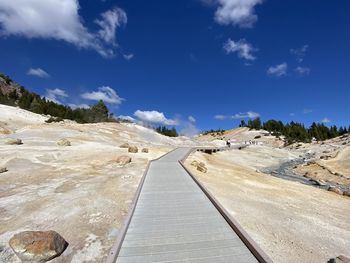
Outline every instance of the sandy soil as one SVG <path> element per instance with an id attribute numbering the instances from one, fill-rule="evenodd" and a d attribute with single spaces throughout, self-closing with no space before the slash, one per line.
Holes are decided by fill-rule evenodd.
<path id="1" fill-rule="evenodd" d="M 193 145 L 194 142 L 185 137 L 173 139 L 160 135 L 149 129 L 133 124 L 123 124 L 109 123 L 80 125 L 70 121 L 49 124 L 45 123 L 46 117 L 11 107 L 0 105 L 0 128 L 9 131 L 0 135 L 0 167 L 7 167 L 8 171 L 0 174 L 0 262 L 20 262 L 7 244 L 13 234 L 26 230 L 54 230 L 61 234 L 69 243 L 67 250 L 51 262 L 105 262 L 106 257 L 118 234 L 118 230 L 126 216 L 138 185 L 148 161 L 158 157 L 179 145 Z M 118 148 L 125 141 L 140 148 L 149 147 L 149 153 L 128 154 L 126 149 Z M 124 166 L 118 165 L 115 161 L 119 155 L 128 155 L 132 156 L 132 162 Z M 5 141 L 10 138 L 22 139 L 23 145 L 6 145 Z M 65 138 L 71 142 L 72 146 L 68 147 L 57 146 L 57 140 Z"/>
<path id="2" fill-rule="evenodd" d="M 281 179 L 257 172 L 252 167 L 252 161 L 244 162 L 245 154 L 237 158 L 243 151 L 235 150 L 212 155 L 196 152 L 186 161 L 186 165 L 198 178 L 216 197 L 219 201 L 243 227 L 271 258 L 276 262 L 318 262 L 326 262 L 330 259 L 341 254 L 349 256 L 350 240 L 350 199 L 324 190 L 294 182 Z M 265 161 L 270 165 L 269 159 L 260 153 L 262 149 L 252 145 L 250 156 L 256 150 L 254 161 L 255 167 L 261 167 L 266 166 Z M 201 173 L 189 164 L 194 160 L 204 162 L 208 169 L 208 173 Z M 288 149 L 286 153 L 280 152 L 282 158 L 289 158 Z M 266 151 L 267 156 L 276 150 L 272 148 Z"/>

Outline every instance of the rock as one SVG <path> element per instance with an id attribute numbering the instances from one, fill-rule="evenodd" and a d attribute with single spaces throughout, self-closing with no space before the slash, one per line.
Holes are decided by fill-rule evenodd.
<path id="1" fill-rule="evenodd" d="M 200 162 L 197 166 L 197 170 L 201 172 L 206 173 L 207 172 L 207 168 L 206 168 L 204 163 L 202 162 Z"/>
<path id="2" fill-rule="evenodd" d="M 57 143 L 57 145 L 62 146 L 71 146 L 71 142 L 67 139 L 60 139 Z"/>
<path id="3" fill-rule="evenodd" d="M 143 148 L 142 151 L 144 153 L 148 153 L 149 151 L 149 149 L 147 148 Z"/>
<path id="4" fill-rule="evenodd" d="M 198 166 L 205 167 L 205 163 L 201 162 L 198 164 Z"/>
<path id="5" fill-rule="evenodd" d="M 199 162 L 195 160 L 191 162 L 191 165 L 197 167 L 199 164 Z"/>
<path id="6" fill-rule="evenodd" d="M 306 172 L 304 175 L 305 178 L 312 178 L 309 172 Z"/>
<path id="7" fill-rule="evenodd" d="M 199 165 L 197 166 L 197 170 L 203 173 L 207 173 L 207 168 Z"/>
<path id="8" fill-rule="evenodd" d="M 64 238 L 54 231 L 26 231 L 16 234 L 10 239 L 9 244 L 18 257 L 24 262 L 33 262 L 40 263 L 48 261 L 52 259 L 61 255 L 68 245 Z"/>
<path id="9" fill-rule="evenodd" d="M 120 148 L 128 148 L 131 146 L 127 143 L 125 143 L 121 145 L 120 144 Z"/>
<path id="10" fill-rule="evenodd" d="M 343 195 L 349 197 L 350 197 L 350 190 L 343 192 Z"/>
<path id="11" fill-rule="evenodd" d="M 5 144 L 10 145 L 19 145 L 23 144 L 23 143 L 21 139 L 10 139 L 6 141 Z"/>
<path id="12" fill-rule="evenodd" d="M 124 155 L 120 156 L 116 159 L 117 164 L 118 163 L 124 165 L 130 163 L 132 160 L 132 158 L 128 156 Z"/>
<path id="13" fill-rule="evenodd" d="M 328 263 L 350 263 L 350 258 L 346 257 L 342 255 L 338 256 L 337 258 L 333 258 L 328 261 Z"/>
<path id="14" fill-rule="evenodd" d="M 137 153 L 138 152 L 138 148 L 135 146 L 132 146 L 128 147 L 128 152 L 133 153 Z"/>
<path id="15" fill-rule="evenodd" d="M 317 181 L 320 186 L 326 186 L 327 184 L 327 182 L 323 180 L 319 180 Z"/>
<path id="16" fill-rule="evenodd" d="M 343 195 L 343 191 L 340 189 L 336 187 L 330 186 L 332 187 L 329 187 L 328 191 L 330 191 L 336 193 L 340 195 Z"/>
<path id="17" fill-rule="evenodd" d="M 6 167 L 0 167 L 0 173 L 4 173 L 8 171 Z"/>

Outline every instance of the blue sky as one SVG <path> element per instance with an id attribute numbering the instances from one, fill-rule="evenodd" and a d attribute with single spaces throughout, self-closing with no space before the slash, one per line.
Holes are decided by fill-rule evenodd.
<path id="1" fill-rule="evenodd" d="M 101 98 L 106 100 L 110 109 L 117 115 L 129 116 L 148 123 L 176 125 L 187 133 L 214 128 L 230 128 L 238 125 L 241 119 L 259 116 L 264 120 L 272 118 L 284 121 L 300 121 L 308 125 L 313 121 L 324 121 L 328 125 L 350 125 L 350 33 L 350 2 L 346 0 L 325 1 L 313 0 L 304 1 L 288 0 L 190 0 L 164 1 L 97 0 L 93 1 L 61 0 L 9 0 L 0 2 L 0 71 L 4 72 L 32 91 L 64 104 L 75 105 L 91 105 Z"/>

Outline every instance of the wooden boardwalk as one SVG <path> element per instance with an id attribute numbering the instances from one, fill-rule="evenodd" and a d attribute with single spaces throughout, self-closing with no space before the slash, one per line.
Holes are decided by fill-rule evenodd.
<path id="1" fill-rule="evenodd" d="M 178 162 L 192 149 L 186 148 L 179 148 L 169 153 L 156 161 L 151 162 L 144 181 L 139 193 L 138 199 L 124 232 L 115 249 L 114 255 L 110 255 L 109 262 L 126 263 L 143 262 L 199 262 L 203 263 L 210 262 L 259 262 L 202 190 Z"/>

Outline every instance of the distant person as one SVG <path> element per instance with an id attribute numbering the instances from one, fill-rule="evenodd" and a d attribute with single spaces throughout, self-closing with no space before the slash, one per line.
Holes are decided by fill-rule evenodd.
<path id="1" fill-rule="evenodd" d="M 228 147 L 231 147 L 231 143 L 229 139 L 228 141 L 227 139 L 226 144 Z"/>

